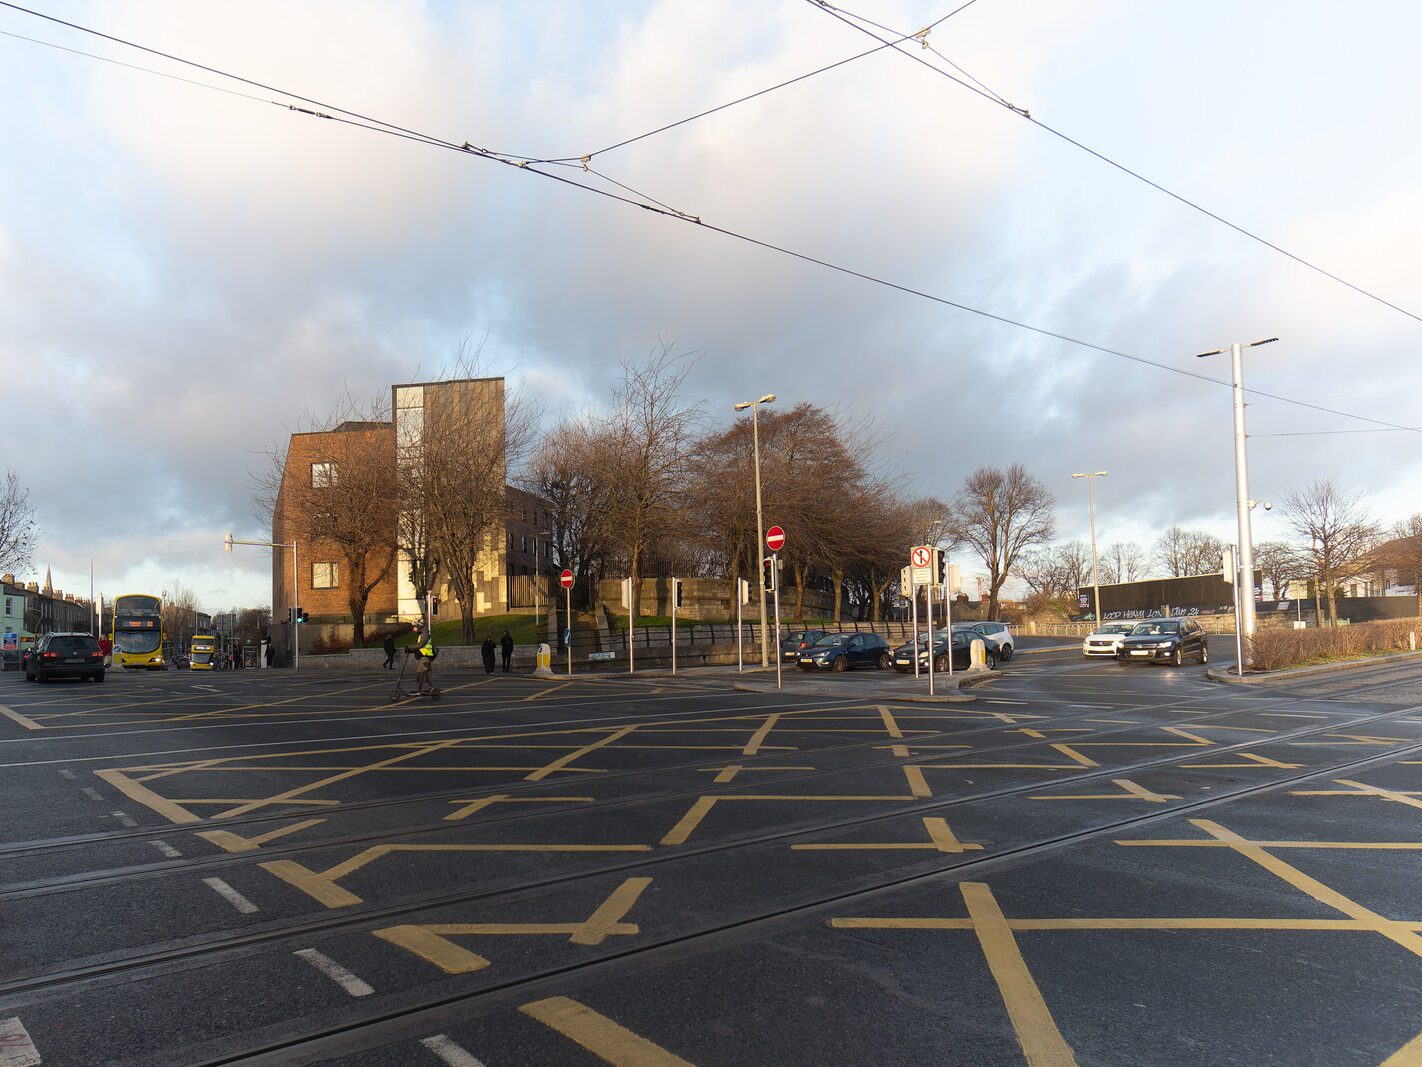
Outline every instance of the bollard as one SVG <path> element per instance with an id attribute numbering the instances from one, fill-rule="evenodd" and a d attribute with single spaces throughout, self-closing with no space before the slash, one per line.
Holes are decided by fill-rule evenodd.
<path id="1" fill-rule="evenodd" d="M 548 643 L 544 642 L 537 645 L 536 660 L 536 667 L 533 673 L 537 676 L 551 676 L 551 650 Z"/>
<path id="2" fill-rule="evenodd" d="M 1416 631 L 1411 631 L 1409 634 L 1409 644 L 1410 650 L 1415 652 L 1417 649 L 1417 636 Z"/>
<path id="3" fill-rule="evenodd" d="M 987 670 L 985 642 L 980 638 L 972 640 L 970 647 L 970 669 L 977 670 Z"/>

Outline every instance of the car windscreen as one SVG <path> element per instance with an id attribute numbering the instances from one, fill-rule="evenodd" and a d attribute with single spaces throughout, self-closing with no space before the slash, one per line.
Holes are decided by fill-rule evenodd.
<path id="1" fill-rule="evenodd" d="M 1117 623 L 1104 625 L 1094 632 L 1098 634 L 1112 635 L 1127 634 L 1131 633 L 1136 629 L 1136 624 L 1128 623 Z"/>
<path id="2" fill-rule="evenodd" d="M 98 651 L 98 644 L 94 638 L 86 636 L 75 636 L 71 637 L 53 637 L 48 645 L 46 650 L 63 655 L 68 655 Z"/>
<path id="3" fill-rule="evenodd" d="M 849 640 L 852 635 L 845 635 L 836 634 L 825 636 L 816 641 L 814 647 L 833 647 L 845 644 Z"/>
<path id="4" fill-rule="evenodd" d="M 1131 632 L 1132 635 L 1170 635 L 1177 634 L 1179 630 L 1179 622 L 1154 621 L 1137 624 Z"/>
<path id="5" fill-rule="evenodd" d="M 158 649 L 160 641 L 160 634 L 156 630 L 145 632 L 120 632 L 115 635 L 115 651 L 131 654 L 140 654 L 152 652 Z"/>

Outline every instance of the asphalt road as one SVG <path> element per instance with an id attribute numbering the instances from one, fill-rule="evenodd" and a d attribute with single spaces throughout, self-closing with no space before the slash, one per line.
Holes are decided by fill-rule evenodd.
<path id="1" fill-rule="evenodd" d="M 1066 652 L 1019 655 L 966 704 L 911 704 L 868 672 L 810 680 L 787 674 L 781 693 L 736 692 L 724 670 L 653 679 L 446 675 L 442 702 L 389 702 L 390 675 L 111 673 L 106 683 L 31 684 L 0 674 L 0 1067 L 257 1063 L 508 1067 L 539 1064 L 1422 1064 L 1422 666 L 1368 668 L 1307 688 L 1244 690 L 1208 682 L 1201 668 L 1119 667 Z"/>

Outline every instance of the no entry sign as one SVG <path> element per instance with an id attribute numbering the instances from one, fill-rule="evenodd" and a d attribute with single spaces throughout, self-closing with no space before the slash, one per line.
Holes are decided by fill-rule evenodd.
<path id="1" fill-rule="evenodd" d="M 773 552 L 778 552 L 784 545 L 786 538 L 785 532 L 778 526 L 772 526 L 766 532 L 765 541 L 768 548 Z"/>
<path id="2" fill-rule="evenodd" d="M 566 589 L 572 587 L 574 583 L 574 573 L 569 569 L 564 569 L 560 575 L 560 583 L 562 587 Z"/>
<path id="3" fill-rule="evenodd" d="M 911 565 L 915 567 L 926 567 L 930 566 L 931 560 L 931 546 L 916 546 L 911 549 Z"/>

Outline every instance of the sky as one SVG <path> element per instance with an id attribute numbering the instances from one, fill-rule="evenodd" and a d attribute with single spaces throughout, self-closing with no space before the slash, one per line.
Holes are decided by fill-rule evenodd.
<path id="1" fill-rule="evenodd" d="M 87 596 L 90 568 L 102 593 L 191 588 L 206 611 L 270 602 L 270 560 L 258 548 L 223 553 L 224 533 L 261 541 L 251 482 L 272 448 L 341 402 L 447 372 L 463 343 L 482 343 L 486 365 L 538 399 L 549 421 L 606 403 L 621 359 L 639 359 L 664 341 L 699 355 L 686 387 L 718 426 L 736 417 L 731 405 L 768 391 L 872 418 L 885 439 L 883 460 L 919 492 L 950 498 L 974 467 L 1021 462 L 1055 494 L 1061 539 L 1090 536 L 1085 485 L 1070 473 L 1108 469 L 1095 494 L 1098 540 L 1151 542 L 1169 524 L 1200 527 L 1233 541 L 1235 487 L 1228 357 L 1193 358 L 1234 341 L 1281 338 L 1246 355 L 1248 387 L 1401 426 L 1422 426 L 1422 146 L 1410 121 L 1422 6 L 1389 0 L 1346 11 L 1333 4 L 1222 0 L 1184 6 L 1112 1 L 977 0 L 898 53 L 891 48 L 619 148 L 617 143 L 874 47 L 876 43 L 809 0 L 490 3 L 342 0 L 224 4 L 186 0 L 33 0 L 36 11 L 263 84 L 261 89 L 0 6 L 0 394 L 7 462 L 28 486 L 42 532 L 34 576 Z M 1274 501 L 1322 476 L 1360 491 L 1374 516 L 1388 523 L 1421 509 L 1422 455 L 1415 432 L 1330 433 L 1370 423 L 1257 397 L 1249 409 L 1251 496 Z M 331 114 L 336 107 L 450 142 L 536 159 L 593 157 L 590 165 L 542 169 L 952 302 L 1227 383 L 1223 386 L 1114 356 L 838 272 L 478 156 L 292 111 L 289 103 Z M 923 65 L 941 55 L 1034 119 L 1404 310 L 1387 307 L 1192 209 Z M 844 10 L 908 35 L 959 5 L 859 0 Z M 1255 512 L 1255 540 L 1284 536 L 1283 508 Z"/>

